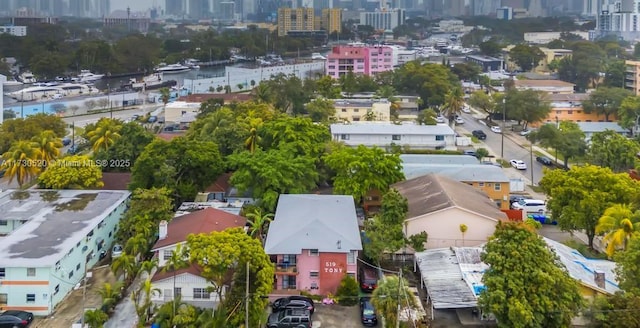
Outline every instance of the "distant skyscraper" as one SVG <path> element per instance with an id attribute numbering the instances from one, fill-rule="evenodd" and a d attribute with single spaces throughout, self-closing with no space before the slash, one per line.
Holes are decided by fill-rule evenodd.
<path id="1" fill-rule="evenodd" d="M 185 4 L 185 0 L 166 0 L 165 3 L 165 15 L 174 15 L 179 16 L 185 13 L 186 6 Z"/>
<path id="2" fill-rule="evenodd" d="M 209 0 L 188 0 L 188 4 L 187 13 L 189 17 L 198 19 L 207 18 L 211 17 L 211 11 L 209 7 Z"/>
<path id="3" fill-rule="evenodd" d="M 93 16 L 98 17 L 103 17 L 108 16 L 111 12 L 111 0 L 94 0 L 93 9 L 92 7 Z"/>
<path id="4" fill-rule="evenodd" d="M 427 17 L 432 18 L 442 17 L 444 13 L 444 4 L 443 0 L 424 0 L 424 4 Z"/>
<path id="5" fill-rule="evenodd" d="M 69 0 L 69 14 L 72 16 L 82 17 L 86 17 L 89 13 L 91 5 L 90 4 L 90 0 Z"/>

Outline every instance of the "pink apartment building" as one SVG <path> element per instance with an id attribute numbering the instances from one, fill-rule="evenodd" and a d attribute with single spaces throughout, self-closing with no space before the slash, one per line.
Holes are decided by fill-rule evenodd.
<path id="1" fill-rule="evenodd" d="M 349 46 L 339 46 L 333 47 L 332 52 L 327 55 L 326 70 L 328 75 L 336 79 L 350 71 L 356 74 L 374 75 L 380 72 L 389 71 L 393 69 L 393 48 L 386 46 L 347 45 Z"/>
<path id="2" fill-rule="evenodd" d="M 314 294 L 326 295 L 328 293 L 335 293 L 344 275 L 351 275 L 357 279 L 358 259 L 358 251 L 362 250 L 362 246 L 353 197 L 340 195 L 282 194 L 279 199 L 274 220 L 270 225 L 265 244 L 265 252 L 270 256 L 276 267 L 274 294 L 281 294 L 304 291 Z"/>

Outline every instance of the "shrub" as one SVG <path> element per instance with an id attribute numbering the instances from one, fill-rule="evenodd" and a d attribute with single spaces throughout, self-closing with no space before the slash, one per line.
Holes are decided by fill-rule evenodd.
<path id="1" fill-rule="evenodd" d="M 337 290 L 336 297 L 339 304 L 345 306 L 349 306 L 356 305 L 358 302 L 359 287 L 354 277 L 352 277 L 349 275 L 345 275 L 341 281 L 340 285 Z"/>

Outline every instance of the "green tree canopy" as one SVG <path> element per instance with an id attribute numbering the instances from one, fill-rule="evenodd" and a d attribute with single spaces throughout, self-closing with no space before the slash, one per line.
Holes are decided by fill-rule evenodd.
<path id="1" fill-rule="evenodd" d="M 611 130 L 595 133 L 591 138 L 588 150 L 588 157 L 591 163 L 597 165 L 610 168 L 613 172 L 622 172 L 635 167 L 637 153 L 640 152 L 640 145 L 635 141 L 627 138 Z"/>
<path id="2" fill-rule="evenodd" d="M 564 164 L 565 168 L 568 167 L 568 163 L 570 159 L 584 155 L 586 152 L 587 146 L 584 134 L 575 122 L 563 121 L 559 123 L 559 128 L 554 124 L 543 124 L 531 139 L 540 141 L 543 146 L 556 149 L 564 158 Z"/>
<path id="3" fill-rule="evenodd" d="M 376 189 L 383 193 L 387 191 L 390 185 L 404 179 L 400 157 L 396 154 L 389 154 L 379 147 L 369 148 L 362 145 L 353 148 L 341 145 L 332 150 L 332 151 L 323 157 L 326 164 L 335 174 L 333 179 L 334 193 L 337 194 L 352 195 L 359 204 L 365 195 L 372 190 Z"/>
<path id="4" fill-rule="evenodd" d="M 177 203 L 194 198 L 198 191 L 202 191 L 212 183 L 223 171 L 225 166 L 216 144 L 208 141 L 189 140 L 183 137 L 179 137 L 168 142 L 161 140 L 155 140 L 149 144 L 138 158 L 132 170 L 132 181 L 129 187 L 131 191 L 138 188 L 167 187 L 172 190 Z"/>
<path id="5" fill-rule="evenodd" d="M 94 154 L 96 160 L 102 163 L 115 164 L 103 166 L 103 172 L 126 172 L 130 171 L 138 157 L 141 155 L 147 145 L 151 143 L 156 137 L 139 124 L 135 122 L 130 122 L 122 125 L 119 131 L 120 137 L 107 149 Z M 121 165 L 114 165 L 116 164 L 123 164 Z"/>
<path id="6" fill-rule="evenodd" d="M 586 113 L 593 113 L 604 116 L 606 122 L 609 122 L 610 116 L 616 114 L 621 106 L 622 102 L 631 94 L 628 90 L 621 88 L 614 88 L 601 86 L 589 94 L 589 99 L 588 99 L 582 103 L 583 109 Z"/>
<path id="7" fill-rule="evenodd" d="M 529 71 L 536 67 L 541 60 L 545 57 L 544 53 L 536 46 L 532 46 L 524 44 L 519 44 L 512 48 L 509 52 L 509 57 L 524 71 Z"/>
<path id="8" fill-rule="evenodd" d="M 399 319 L 398 316 L 398 308 L 406 309 L 409 308 L 415 308 L 417 305 L 414 297 L 408 288 L 408 282 L 403 278 L 401 279 L 397 276 L 389 276 L 378 282 L 378 286 L 374 291 L 371 298 L 371 302 L 378 311 L 384 316 L 385 322 L 387 327 L 394 327 Z"/>
<path id="9" fill-rule="evenodd" d="M 326 144 L 332 139 L 329 130 L 325 125 L 315 124 L 310 118 L 294 117 L 290 117 L 282 115 L 273 120 L 265 122 L 260 128 L 259 133 L 262 138 L 262 148 L 267 150 L 274 149 L 281 149 L 285 147 L 296 154 L 316 159 L 325 152 Z"/>
<path id="10" fill-rule="evenodd" d="M 524 129 L 531 123 L 539 122 L 548 117 L 548 116 L 551 111 L 550 102 L 547 100 L 545 92 L 530 89 L 520 90 L 515 88 L 508 90 L 505 96 L 506 102 L 506 113 L 507 117 L 524 122 Z"/>
<path id="11" fill-rule="evenodd" d="M 438 106 L 443 104 L 445 100 L 444 95 L 455 86 L 459 86 L 459 81 L 455 75 L 445 66 L 431 63 L 424 64 L 414 61 L 406 64 L 400 67 L 393 72 L 393 86 L 400 92 L 419 95 L 426 105 L 433 106 Z"/>
<path id="12" fill-rule="evenodd" d="M 310 119 L 314 122 L 328 122 L 330 118 L 335 116 L 336 112 L 333 101 L 326 99 L 316 99 L 309 102 L 306 106 L 306 111 L 308 112 Z"/>
<path id="13" fill-rule="evenodd" d="M 30 140 L 42 132 L 43 131 L 52 130 L 56 138 L 63 138 L 66 134 L 66 124 L 58 117 L 53 115 L 37 114 L 28 116 L 25 118 L 18 118 L 4 121 L 0 126 L 0 153 L 7 152 L 13 143 L 20 140 Z"/>
<path id="14" fill-rule="evenodd" d="M 583 304 L 583 299 L 579 291 L 578 283 L 570 277 L 564 266 L 545 242 L 530 226 L 521 223 L 499 222 L 494 233 L 490 238 L 484 249 L 480 259 L 490 267 L 484 273 L 482 280 L 486 288 L 480 295 L 478 303 L 484 312 L 494 314 L 499 327 L 569 327 L 572 318 L 578 314 Z"/>
<path id="15" fill-rule="evenodd" d="M 583 230 L 588 237 L 589 247 L 593 247 L 593 239 L 596 233 L 596 228 L 599 219 L 607 209 L 614 204 L 622 204 L 631 202 L 640 189 L 638 183 L 634 181 L 625 173 L 615 174 L 610 169 L 591 165 L 573 167 L 569 170 L 548 170 L 541 180 L 540 185 L 549 198 L 547 208 L 553 213 L 553 217 L 558 223 L 561 229 L 565 231 Z"/>
<path id="16" fill-rule="evenodd" d="M 159 224 L 162 220 L 169 221 L 173 218 L 173 207 L 171 195 L 171 190 L 164 188 L 139 189 L 133 190 L 129 207 L 120 223 L 116 234 L 117 238 L 122 245 L 126 245 L 127 241 L 139 235 L 143 235 L 150 241 L 155 241 L 156 232 Z"/>
<path id="17" fill-rule="evenodd" d="M 38 177 L 38 183 L 40 188 L 49 189 L 81 189 L 98 188 L 103 186 L 101 167 L 87 156 L 74 155 L 66 157 L 58 160 L 49 165 L 45 171 Z"/>
<path id="18" fill-rule="evenodd" d="M 640 238 L 636 237 L 631 239 L 628 244 L 625 251 L 616 253 L 614 258 L 617 263 L 616 272 L 620 288 L 626 292 L 635 295 L 640 296 Z"/>
<path id="19" fill-rule="evenodd" d="M 478 90 L 473 92 L 470 97 L 468 101 L 469 105 L 470 105 L 483 111 L 487 114 L 487 119 L 491 120 L 493 115 L 497 112 L 502 111 L 502 104 L 500 99 L 500 104 L 499 106 L 495 95 L 497 94 L 489 95 L 482 90 Z"/>

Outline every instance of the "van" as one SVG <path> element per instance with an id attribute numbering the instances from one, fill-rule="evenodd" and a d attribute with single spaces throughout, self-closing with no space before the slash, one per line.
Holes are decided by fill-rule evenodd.
<path id="1" fill-rule="evenodd" d="M 358 277 L 362 291 L 367 292 L 373 292 L 377 287 L 377 283 L 379 278 L 377 270 L 373 268 L 369 267 L 361 267 L 359 271 L 359 277 Z"/>
<path id="2" fill-rule="evenodd" d="M 546 205 L 545 201 L 541 200 L 531 199 L 519 199 L 518 201 L 513 203 L 512 206 L 513 209 L 522 210 L 528 213 L 542 213 L 546 212 Z"/>

